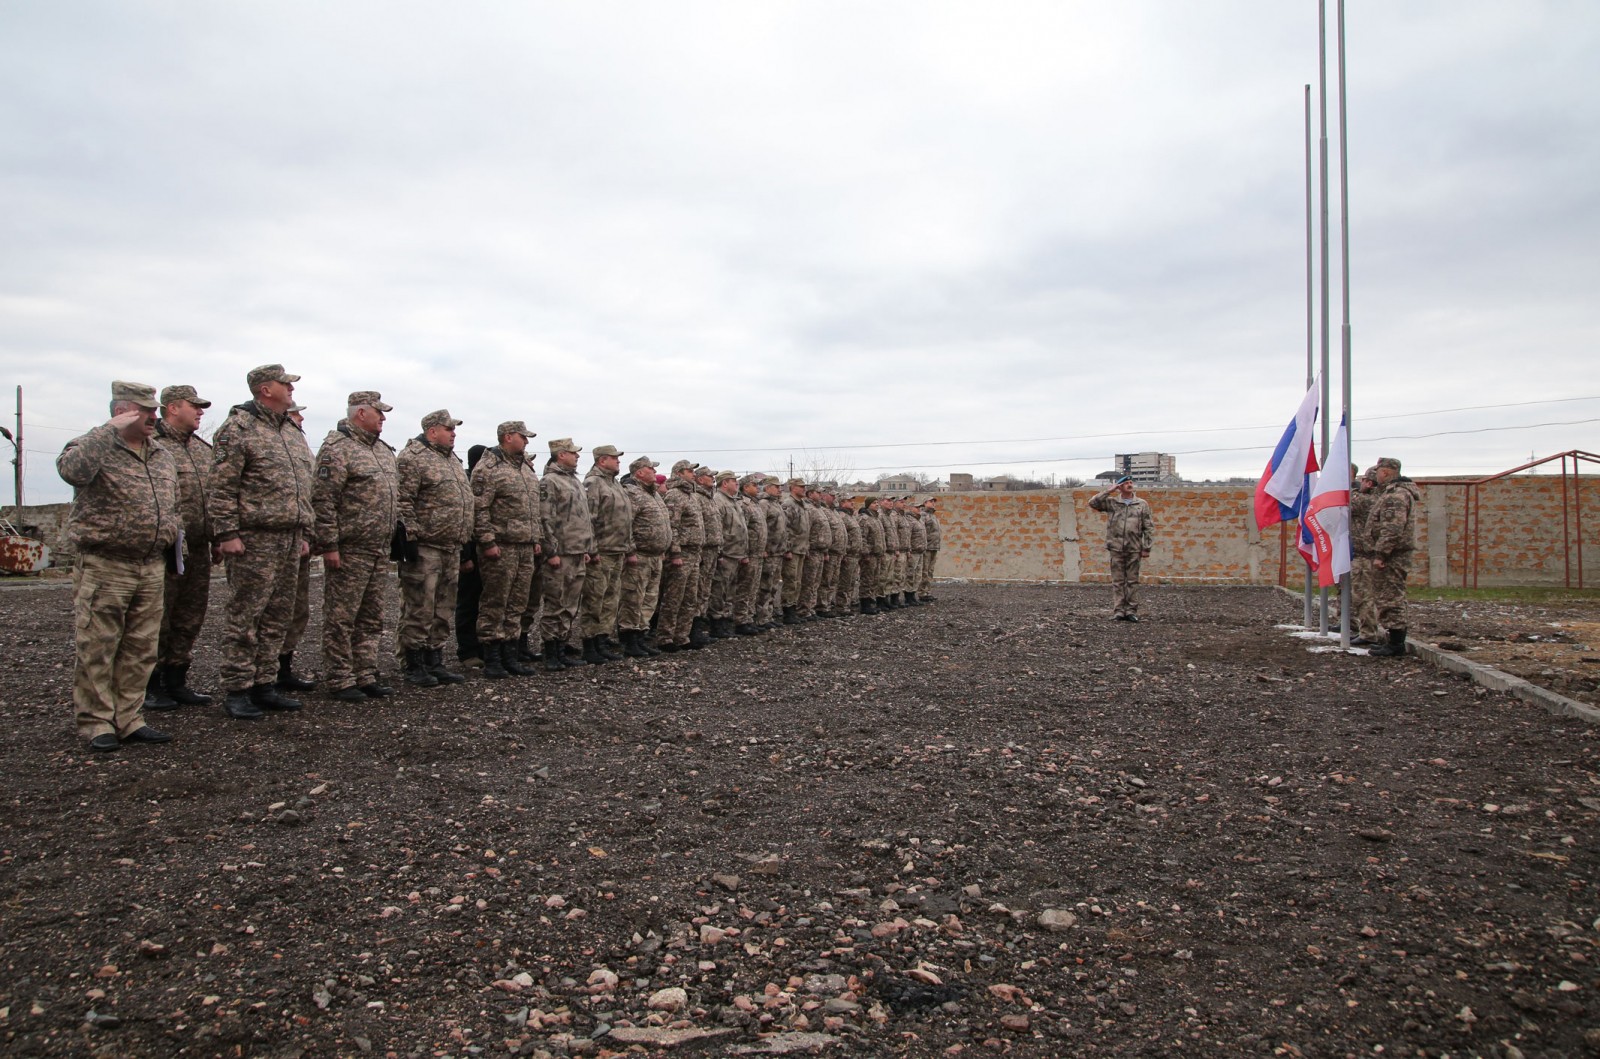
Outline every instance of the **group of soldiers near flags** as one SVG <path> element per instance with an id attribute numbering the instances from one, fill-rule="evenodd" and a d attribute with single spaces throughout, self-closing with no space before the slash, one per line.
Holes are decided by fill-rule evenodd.
<path id="1" fill-rule="evenodd" d="M 446 410 L 431 411 L 399 452 L 381 438 L 391 407 L 376 390 L 350 393 L 345 416 L 312 453 L 293 394 L 298 377 L 271 363 L 248 372 L 249 399 L 233 407 L 209 444 L 197 432 L 210 402 L 188 387 L 113 382 L 110 421 L 65 446 L 57 470 L 76 489 L 68 530 L 81 555 L 74 572 L 77 662 L 73 695 L 78 733 L 98 752 L 172 738 L 146 723 L 143 713 L 214 702 L 188 684 L 194 646 L 207 610 L 213 564 L 225 563 L 229 587 L 219 667 L 226 715 L 243 721 L 303 708 L 297 693 L 317 686 L 295 671 L 294 654 L 307 625 L 310 560 L 323 558 L 322 673 L 323 686 L 338 700 L 360 703 L 394 694 L 379 670 L 389 569 L 398 566 L 402 606 L 395 641 L 405 681 L 425 688 L 467 680 L 443 659 L 455 619 L 457 638 L 489 680 L 530 675 L 536 661 L 547 671 L 689 649 L 822 618 L 868 615 L 928 603 L 941 537 L 934 499 L 836 496 L 829 486 L 678 461 L 666 477 L 643 455 L 621 470 L 622 450 L 602 444 L 580 479 L 581 448 L 568 438 L 551 441 L 542 473 L 535 471 L 526 423 L 505 421 L 469 471 L 454 450 L 458 421 Z M 476 608 L 456 606 L 462 574 L 474 577 Z"/>

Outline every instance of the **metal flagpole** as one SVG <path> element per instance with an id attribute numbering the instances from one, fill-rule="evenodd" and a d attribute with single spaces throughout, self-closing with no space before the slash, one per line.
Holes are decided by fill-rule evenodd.
<path id="1" fill-rule="evenodd" d="M 1329 444 L 1330 285 L 1329 280 L 1329 187 L 1326 18 L 1326 0 L 1319 0 L 1319 97 L 1320 127 L 1319 150 L 1320 174 L 1320 276 L 1322 396 L 1321 401 L 1322 436 L 1322 452 L 1325 459 Z M 1326 636 L 1328 630 L 1328 592 L 1322 588 L 1320 595 L 1319 631 Z M 1308 570 L 1308 585 L 1312 582 Z"/>
<path id="2" fill-rule="evenodd" d="M 1339 117 L 1339 172 L 1341 228 L 1341 272 L 1342 314 L 1341 337 L 1342 405 L 1349 452 L 1353 454 L 1351 410 L 1352 385 L 1351 378 L 1351 340 L 1349 278 L 1348 168 L 1347 162 L 1344 0 L 1337 0 L 1338 103 Z M 1348 650 L 1350 637 L 1349 623 L 1352 606 L 1351 578 L 1347 572 L 1341 579 L 1341 645 Z"/>
<path id="3" fill-rule="evenodd" d="M 1315 381 L 1314 366 L 1315 341 L 1314 336 L 1315 307 L 1314 299 L 1313 174 L 1311 140 L 1311 86 L 1306 84 L 1304 91 L 1305 169 L 1306 194 L 1306 386 L 1309 390 Z M 1313 585 L 1311 572 L 1308 568 L 1305 581 L 1303 626 L 1310 630 L 1313 620 Z"/>

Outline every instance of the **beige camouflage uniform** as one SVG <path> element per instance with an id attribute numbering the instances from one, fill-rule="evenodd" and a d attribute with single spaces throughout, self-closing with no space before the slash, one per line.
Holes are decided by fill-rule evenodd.
<path id="1" fill-rule="evenodd" d="M 766 547 L 759 589 L 759 599 L 756 621 L 762 625 L 771 625 L 781 616 L 785 558 L 784 554 L 788 540 L 787 524 L 781 502 L 778 480 L 771 476 L 763 476 L 762 494 L 759 501 L 766 525 Z"/>
<path id="2" fill-rule="evenodd" d="M 1379 488 L 1365 524 L 1373 563 L 1372 582 L 1378 623 L 1385 631 L 1402 632 L 1408 629 L 1405 592 L 1415 547 L 1415 505 L 1420 498 L 1420 492 L 1410 478 L 1396 477 Z"/>
<path id="3" fill-rule="evenodd" d="M 642 468 L 654 469 L 656 465 L 645 456 L 630 463 L 630 473 L 622 485 L 632 513 L 632 561 L 625 564 L 619 616 L 619 628 L 631 632 L 646 632 L 659 600 L 665 557 L 672 544 L 671 514 L 653 478 L 647 484 L 631 473 Z"/>
<path id="4" fill-rule="evenodd" d="M 711 598 L 715 584 L 717 565 L 722 546 L 722 519 L 716 507 L 712 487 L 699 478 L 714 478 L 715 471 L 705 466 L 695 467 L 696 481 L 696 499 L 700 507 L 705 537 L 700 559 L 696 616 L 703 619 L 709 617 Z"/>
<path id="5" fill-rule="evenodd" d="M 633 509 L 620 478 L 620 470 L 602 467 L 597 464 L 586 473 L 584 486 L 594 539 L 592 560 L 584 578 L 582 594 L 582 634 L 585 638 L 614 636 L 618 629 L 624 567 L 627 556 L 632 552 Z M 610 446 L 600 446 L 594 453 L 596 459 L 608 455 L 624 455 Z"/>
<path id="6" fill-rule="evenodd" d="M 524 452 L 510 452 L 498 445 L 485 450 L 468 479 L 474 495 L 474 534 L 477 544 L 477 559 L 482 585 L 477 626 L 478 637 L 485 645 L 518 640 L 522 631 L 522 615 L 528 605 L 538 542 L 542 534 L 541 492 L 539 479 Z M 523 433 L 520 422 L 502 424 L 498 436 L 503 438 L 509 433 Z M 492 548 L 498 548 L 498 558 L 485 554 Z"/>
<path id="7" fill-rule="evenodd" d="M 1154 522 L 1150 507 L 1146 501 L 1138 497 L 1127 500 L 1113 494 L 1114 486 L 1096 494 L 1089 502 L 1091 509 L 1108 515 L 1106 538 L 1111 579 L 1114 591 L 1114 617 L 1137 616 L 1137 592 L 1142 554 L 1149 551 L 1153 542 Z"/>
<path id="8" fill-rule="evenodd" d="M 923 510 L 923 521 L 926 537 L 926 549 L 924 553 L 922 577 L 918 590 L 920 595 L 931 593 L 935 576 L 935 568 L 939 551 L 942 545 L 942 528 L 934 511 L 926 506 Z"/>
<path id="9" fill-rule="evenodd" d="M 181 575 L 172 567 L 167 572 L 158 658 L 159 665 L 187 667 L 193 662 L 193 648 L 207 613 L 212 566 L 210 521 L 205 507 L 213 463 L 212 446 L 195 432 L 173 428 L 164 417 L 157 422 L 156 437 L 173 458 L 178 478 L 178 501 L 185 542 L 184 571 Z M 194 397 L 194 402 L 202 407 L 210 405 Z M 190 399 L 180 394 L 171 399 Z M 176 388 L 168 387 L 163 397 Z"/>
<path id="10" fill-rule="evenodd" d="M 797 487 L 804 488 L 804 482 L 796 478 L 788 481 L 780 501 L 781 510 L 784 516 L 786 543 L 783 567 L 781 597 L 786 619 L 798 612 L 802 597 L 804 570 L 809 549 L 811 511 L 803 497 L 795 496 L 792 490 Z"/>
<path id="11" fill-rule="evenodd" d="M 714 622 L 732 618 L 739 594 L 747 581 L 749 572 L 749 536 L 748 525 L 736 492 L 731 494 L 723 488 L 724 481 L 738 484 L 733 471 L 722 471 L 715 476 L 716 486 L 712 494 L 713 508 L 718 524 L 718 554 L 713 576 L 713 588 L 707 614 Z"/>
<path id="12" fill-rule="evenodd" d="M 558 439 L 550 443 L 552 454 L 545 466 L 545 475 L 541 485 L 544 560 L 543 577 L 543 612 L 540 625 L 540 640 L 547 644 L 553 641 L 563 645 L 578 638 L 578 612 L 581 604 L 588 562 L 595 549 L 595 537 L 583 483 L 577 477 L 575 469 L 563 466 L 557 459 L 558 448 L 574 452 L 580 451 L 569 439 Z M 550 563 L 555 557 L 560 559 L 559 565 Z"/>
<path id="13" fill-rule="evenodd" d="M 459 584 L 462 548 L 472 536 L 475 513 L 474 496 L 464 468 L 453 448 L 430 443 L 425 433 L 409 440 L 397 458 L 397 514 L 416 557 L 399 563 L 402 611 L 396 646 L 402 651 L 425 648 L 442 650 L 449 640 Z M 461 424 L 444 409 L 423 418 L 423 427 Z"/>
<path id="14" fill-rule="evenodd" d="M 754 631 L 760 604 L 762 581 L 767 563 L 768 540 L 767 519 L 758 497 L 765 475 L 751 474 L 740 479 L 740 494 L 737 499 L 746 527 L 748 564 L 740 585 L 734 607 L 734 619 L 744 631 Z"/>
<path id="15" fill-rule="evenodd" d="M 1364 474 L 1350 493 L 1351 593 L 1352 599 L 1351 630 L 1353 635 L 1375 641 L 1379 634 L 1378 614 L 1374 592 L 1372 541 L 1367 523 L 1377 497 L 1377 488 L 1361 488 L 1360 481 L 1369 478 Z"/>
<path id="16" fill-rule="evenodd" d="M 689 643 L 693 619 L 698 611 L 698 590 L 701 553 L 705 548 L 703 512 L 698 499 L 698 485 L 689 479 L 675 476 L 668 482 L 664 500 L 671 517 L 672 540 L 663 574 L 657 630 L 658 642 L 682 647 Z"/>

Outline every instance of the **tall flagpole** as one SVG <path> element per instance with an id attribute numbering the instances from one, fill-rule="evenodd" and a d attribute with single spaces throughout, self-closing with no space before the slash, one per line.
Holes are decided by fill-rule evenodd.
<path id="1" fill-rule="evenodd" d="M 1313 172 L 1311 137 L 1311 87 L 1308 83 L 1304 89 L 1304 112 L 1306 211 L 1306 387 L 1310 389 L 1315 382 L 1314 361 L 1315 348 L 1314 327 L 1315 316 L 1314 287 Z M 1313 620 L 1313 584 L 1311 572 L 1308 567 L 1305 578 L 1303 627 L 1310 630 Z"/>
<path id="2" fill-rule="evenodd" d="M 1352 384 L 1351 379 L 1351 336 L 1349 282 L 1349 242 L 1348 171 L 1347 158 L 1344 0 L 1337 0 L 1338 99 L 1339 117 L 1339 166 L 1341 233 L 1341 272 L 1342 314 L 1341 337 L 1342 406 L 1349 452 L 1353 454 L 1351 411 Z M 1341 578 L 1340 587 L 1342 604 L 1340 629 L 1341 645 L 1348 650 L 1350 637 L 1349 623 L 1352 600 L 1351 579 L 1348 573 Z"/>

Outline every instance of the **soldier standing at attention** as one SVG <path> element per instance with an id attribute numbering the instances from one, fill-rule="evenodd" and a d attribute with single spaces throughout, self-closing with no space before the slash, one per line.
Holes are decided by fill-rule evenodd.
<path id="1" fill-rule="evenodd" d="M 926 536 L 926 549 L 924 553 L 922 577 L 918 590 L 919 601 L 923 603 L 933 602 L 935 598 L 930 595 L 933 586 L 934 572 L 939 551 L 942 544 L 942 528 L 937 518 L 937 502 L 935 498 L 929 498 L 923 505 L 923 524 Z"/>
<path id="2" fill-rule="evenodd" d="M 783 575 L 788 537 L 786 522 L 781 503 L 781 483 L 774 475 L 763 475 L 760 501 L 767 528 L 766 539 L 767 543 L 760 584 L 760 598 L 756 622 L 764 630 L 774 629 L 781 619 Z"/>
<path id="3" fill-rule="evenodd" d="M 838 509 L 836 496 L 831 489 L 823 489 L 819 496 L 822 512 L 828 520 L 830 532 L 826 561 L 824 565 L 819 590 L 819 617 L 840 617 L 844 614 L 836 605 L 839 585 L 844 558 L 848 549 L 848 531 L 841 513 Z"/>
<path id="4" fill-rule="evenodd" d="M 204 411 L 212 403 L 199 397 L 192 385 L 167 386 L 161 393 L 162 414 L 156 425 L 156 437 L 173 458 L 177 470 L 179 512 L 183 528 L 184 560 L 182 573 L 169 567 L 166 577 L 158 663 L 151 676 L 144 705 L 146 709 L 165 710 L 185 705 L 211 705 L 213 697 L 193 691 L 186 685 L 195 641 L 204 623 L 208 603 L 213 557 L 209 520 L 206 509 L 208 485 L 213 463 L 211 446 L 197 434 Z"/>
<path id="5" fill-rule="evenodd" d="M 294 608 L 279 656 L 279 664 L 274 686 L 281 691 L 310 691 L 316 689 L 315 681 L 297 675 L 293 669 L 293 657 L 309 623 L 309 589 L 311 556 L 309 551 L 299 561 L 296 579 Z M 301 457 L 308 466 L 314 463 L 314 457 L 303 431 L 304 406 L 292 402 L 286 416 L 302 431 L 293 437 L 301 451 Z"/>
<path id="6" fill-rule="evenodd" d="M 1376 477 L 1378 492 L 1366 521 L 1372 559 L 1372 583 L 1378 623 L 1388 634 L 1388 641 L 1370 648 L 1369 655 L 1376 657 L 1405 656 L 1408 626 L 1406 611 L 1406 586 L 1415 546 L 1414 506 L 1421 496 L 1412 480 L 1402 476 L 1400 460 L 1388 457 L 1377 460 Z"/>
<path id="7" fill-rule="evenodd" d="M 1352 604 L 1351 629 L 1355 633 L 1350 642 L 1355 646 L 1371 646 L 1377 644 L 1380 636 L 1373 590 L 1372 546 L 1367 524 L 1377 493 L 1376 468 L 1371 468 L 1357 476 L 1352 464 L 1353 488 L 1350 495 L 1351 591 Z"/>
<path id="8" fill-rule="evenodd" d="M 153 386 L 119 381 L 112 384 L 111 418 L 100 427 L 68 442 L 57 460 L 58 473 L 75 491 L 66 532 L 80 552 L 73 572 L 75 645 L 73 692 L 77 732 L 94 752 L 118 751 L 122 741 L 164 743 L 172 737 L 145 724 L 142 712 L 146 688 L 157 659 L 167 561 L 180 535 L 177 468 L 170 452 L 155 438 L 157 401 Z"/>
<path id="9" fill-rule="evenodd" d="M 474 499 L 464 468 L 453 448 L 459 421 L 441 408 L 421 418 L 422 434 L 409 440 L 396 459 L 398 519 L 404 529 L 404 547 L 398 566 L 402 603 L 401 618 L 396 639 L 404 660 L 406 680 L 418 686 L 463 683 L 465 677 L 446 668 L 442 651 L 450 635 L 462 567 L 461 550 L 471 538 L 474 516 Z"/>
<path id="10" fill-rule="evenodd" d="M 810 486 L 806 491 L 805 503 L 809 517 L 809 540 L 801 576 L 802 580 L 798 616 L 803 621 L 816 620 L 822 582 L 832 541 L 832 522 L 821 504 L 821 491 Z"/>
<path id="11" fill-rule="evenodd" d="M 263 710 L 289 711 L 301 709 L 301 701 L 280 694 L 275 687 L 285 635 L 294 614 L 300 561 L 310 553 L 309 536 L 314 528 L 310 450 L 298 425 L 287 415 L 298 376 L 286 373 L 281 364 L 269 364 L 252 369 L 246 377 L 253 399 L 235 407 L 213 438 L 214 468 L 208 506 L 217 546 L 227 565 L 230 589 L 221 673 L 227 716 L 254 721 L 264 717 Z"/>
<path id="12" fill-rule="evenodd" d="M 619 634 L 624 654 L 629 657 L 650 657 L 660 653 L 647 639 L 651 616 L 655 611 L 660 595 L 664 558 L 672 544 L 671 514 L 658 488 L 655 472 L 657 464 L 643 455 L 630 463 L 630 473 L 622 485 L 630 506 L 632 551 L 624 561 L 619 609 Z"/>
<path id="13" fill-rule="evenodd" d="M 926 530 L 922 520 L 922 511 L 908 496 L 906 515 L 909 533 L 908 564 L 905 598 L 909 605 L 922 606 L 922 601 L 918 599 L 917 592 L 921 585 L 923 577 L 923 565 L 927 539 Z"/>
<path id="14" fill-rule="evenodd" d="M 734 607 L 734 632 L 739 635 L 755 635 L 762 631 L 757 622 L 757 613 L 768 548 L 766 517 L 759 499 L 760 489 L 766 478 L 762 473 L 751 473 L 740 479 L 738 503 L 746 524 L 748 564 L 740 580 Z"/>
<path id="15" fill-rule="evenodd" d="M 478 569 L 482 580 L 477 629 L 484 660 L 484 676 L 490 680 L 533 673 L 518 660 L 516 651 L 523 611 L 528 605 L 533 569 L 539 555 L 542 526 L 540 483 L 524 452 L 532 434 L 522 421 L 505 421 L 497 427 L 498 444 L 484 452 L 469 478 L 475 500 L 474 529 Z"/>
<path id="16" fill-rule="evenodd" d="M 749 569 L 749 535 L 746 521 L 738 499 L 738 476 L 731 469 L 715 473 L 714 513 L 719 523 L 719 545 L 708 615 L 711 636 L 720 639 L 733 637 L 733 615 L 742 581 L 747 578 Z"/>
<path id="17" fill-rule="evenodd" d="M 584 488 L 576 474 L 581 449 L 569 437 L 549 442 L 550 454 L 541 486 L 544 567 L 543 574 L 543 611 L 540 628 L 545 670 L 557 671 L 589 662 L 566 659 L 562 650 L 576 630 L 586 571 L 595 550 L 595 537 Z"/>
<path id="18" fill-rule="evenodd" d="M 865 497 L 858 518 L 863 538 L 863 544 L 860 573 L 860 612 L 865 615 L 876 615 L 880 613 L 879 604 L 883 594 L 881 586 L 885 552 L 884 527 L 876 508 L 877 498 Z"/>
<path id="19" fill-rule="evenodd" d="M 664 565 L 657 632 L 657 638 L 662 650 L 670 653 L 690 647 L 693 622 L 698 606 L 698 583 L 701 554 L 705 542 L 703 515 L 699 502 L 693 461 L 684 459 L 674 463 L 672 477 L 667 484 L 664 500 L 671 518 L 672 541 Z"/>
<path id="20" fill-rule="evenodd" d="M 393 688 L 378 682 L 378 654 L 382 636 L 390 553 L 397 523 L 396 453 L 380 436 L 390 407 L 377 391 L 355 391 L 347 398 L 347 415 L 324 440 L 317 457 L 313 495 L 315 550 L 323 556 L 324 576 L 322 643 L 323 677 L 340 701 L 360 702 L 393 694 Z"/>
<path id="21" fill-rule="evenodd" d="M 857 499 L 851 495 L 838 499 L 838 513 L 842 516 L 846 539 L 846 551 L 842 560 L 834 608 L 837 613 L 848 616 L 853 615 L 860 600 L 861 564 L 865 549 L 864 533 L 857 511 Z"/>
<path id="22" fill-rule="evenodd" d="M 1154 520 L 1148 503 L 1136 495 L 1130 475 L 1123 475 L 1115 479 L 1112 486 L 1096 494 L 1089 502 L 1091 509 L 1108 515 L 1106 544 L 1114 593 L 1113 619 L 1138 623 L 1136 590 L 1142 558 L 1149 557 L 1154 535 Z"/>
<path id="23" fill-rule="evenodd" d="M 799 624 L 803 619 L 799 615 L 805 566 L 810 544 L 810 510 L 806 503 L 806 484 L 803 479 L 796 477 L 787 481 L 788 494 L 781 499 L 781 508 L 784 514 L 787 540 L 785 549 L 782 579 L 782 620 L 785 625 Z"/>
<path id="24" fill-rule="evenodd" d="M 722 544 L 722 520 L 714 499 L 715 470 L 708 466 L 700 465 L 694 469 L 695 495 L 701 511 L 705 537 L 700 559 L 696 615 L 691 625 L 690 646 L 701 649 L 711 642 L 710 606 Z"/>
<path id="25" fill-rule="evenodd" d="M 613 637 L 617 632 L 625 561 L 633 551 L 633 508 L 619 478 L 621 451 L 612 445 L 601 445 L 593 451 L 594 464 L 586 475 L 583 484 L 594 537 L 593 553 L 583 582 L 582 605 L 583 658 L 592 664 L 621 659 L 625 656 L 616 646 Z"/>
<path id="26" fill-rule="evenodd" d="M 898 609 L 902 606 L 900 594 L 904 578 L 909 531 L 905 525 L 898 498 L 888 497 L 883 500 L 881 517 L 885 530 L 886 547 L 884 580 L 885 596 L 880 601 L 880 606 L 886 609 Z"/>

